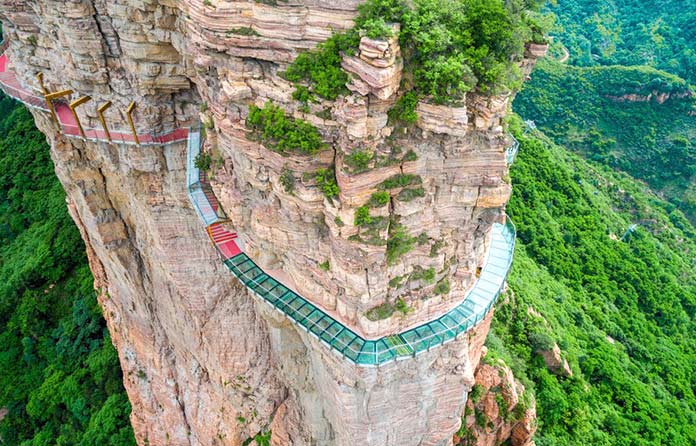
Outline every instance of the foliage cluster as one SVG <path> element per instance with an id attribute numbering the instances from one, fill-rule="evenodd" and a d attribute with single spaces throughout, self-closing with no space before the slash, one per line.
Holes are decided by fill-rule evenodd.
<path id="1" fill-rule="evenodd" d="M 330 199 L 337 197 L 339 193 L 339 189 L 335 177 L 335 171 L 332 166 L 332 168 L 322 169 L 317 170 L 315 174 L 314 178 L 319 188 L 326 197 Z"/>
<path id="2" fill-rule="evenodd" d="M 285 165 L 281 171 L 280 182 L 284 189 L 286 193 L 292 194 L 295 189 L 295 177 L 293 171 Z"/>
<path id="3" fill-rule="evenodd" d="M 251 104 L 246 122 L 247 128 L 251 129 L 265 146 L 284 154 L 289 153 L 313 154 L 323 149 L 325 145 L 319 132 L 315 127 L 305 121 L 287 116 L 282 108 L 269 101 L 261 108 Z"/>
<path id="4" fill-rule="evenodd" d="M 212 158 L 210 154 L 206 152 L 201 152 L 195 157 L 194 162 L 194 166 L 202 171 L 206 171 L 210 170 L 212 162 Z"/>
<path id="5" fill-rule="evenodd" d="M 388 264 L 392 265 L 396 263 L 398 259 L 413 249 L 416 241 L 416 238 L 408 234 L 404 226 L 393 220 L 390 224 L 389 228 L 386 252 L 386 259 Z"/>
<path id="6" fill-rule="evenodd" d="M 348 155 L 344 159 L 345 164 L 350 168 L 352 173 L 361 173 L 369 169 L 370 162 L 371 162 L 374 156 L 373 152 L 365 149 L 355 149 Z"/>
<path id="7" fill-rule="evenodd" d="M 60 445 L 103 446 L 133 446 L 135 442 L 129 422 L 130 406 L 124 391 L 119 363 L 96 300 L 81 238 L 65 207 L 65 194 L 55 175 L 44 136 L 36 129 L 29 113 L 4 97 L 0 97 L 0 234 L 0 395 L 0 406 L 9 410 L 0 424 L 0 435 L 4 444 L 41 446 Z"/>

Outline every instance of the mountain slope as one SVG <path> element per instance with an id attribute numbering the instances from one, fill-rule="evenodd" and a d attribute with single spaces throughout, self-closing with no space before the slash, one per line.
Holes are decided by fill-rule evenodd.
<path id="1" fill-rule="evenodd" d="M 86 261 L 84 244 L 65 207 L 65 194 L 55 175 L 44 136 L 35 127 L 30 114 L 16 103 L 0 95 L 0 298 L 0 405 L 9 411 L 0 424 L 0 434 L 3 444 L 34 446 L 52 445 L 123 446 L 134 444 L 133 433 L 128 421 L 130 406 L 123 388 L 120 367 L 92 288 L 93 280 Z"/>
<path id="2" fill-rule="evenodd" d="M 634 177 L 645 181 L 655 190 L 664 194 L 667 199 L 682 209 L 693 222 L 696 217 L 696 188 L 693 180 L 696 173 L 696 117 L 694 96 L 685 81 L 673 75 L 648 67 L 626 67 L 618 66 L 585 68 L 564 65 L 549 59 L 538 64 L 531 80 L 515 101 L 515 110 L 526 119 L 532 120 L 557 142 L 594 160 L 629 173 Z"/>
<path id="3" fill-rule="evenodd" d="M 655 0 L 648 2 L 637 0 L 607 0 L 600 2 L 589 0 L 559 0 L 555 6 L 550 8 L 558 17 L 559 29 L 554 31 L 570 52 L 570 62 L 575 65 L 587 66 L 598 65 L 648 65 L 674 73 L 688 80 L 691 84 L 696 84 L 696 51 L 692 43 L 696 40 L 696 0 Z"/>
<path id="4" fill-rule="evenodd" d="M 537 445 L 687 445 L 696 443 L 696 369 L 696 348 L 691 337 L 696 327 L 693 319 L 696 308 L 694 227 L 674 207 L 650 194 L 645 187 L 628 177 L 586 162 L 558 146 L 539 133 L 522 134 L 519 119 L 512 123 L 522 145 L 518 159 L 511 172 L 515 192 L 507 210 L 518 226 L 519 244 L 509 284 L 514 293 L 499 308 L 488 343 L 491 350 L 489 360 L 500 356 L 512 365 L 514 373 L 536 391 L 540 424 Z M 540 354 L 556 341 L 575 374 L 570 378 L 549 373 Z M 623 241 L 619 240 L 633 222 L 641 225 Z"/>

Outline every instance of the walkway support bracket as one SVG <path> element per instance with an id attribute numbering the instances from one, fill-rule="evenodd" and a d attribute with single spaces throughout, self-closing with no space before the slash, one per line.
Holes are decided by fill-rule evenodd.
<path id="1" fill-rule="evenodd" d="M 44 83 L 43 73 L 39 71 L 36 75 L 37 80 L 43 92 L 44 97 L 49 94 L 49 92 Z M 47 105 L 55 123 L 60 127 L 60 124 L 55 111 L 53 104 L 50 100 L 46 99 Z"/>
<path id="2" fill-rule="evenodd" d="M 85 133 L 78 116 L 76 110 L 77 107 L 93 99 L 89 96 L 83 96 L 73 101 L 68 105 L 73 115 L 76 122 L 81 135 L 84 139 L 86 137 Z"/>
<path id="3" fill-rule="evenodd" d="M 138 137 L 132 117 L 132 113 L 136 106 L 135 102 L 133 100 L 128 107 L 126 111 L 127 117 L 136 145 L 140 145 Z"/>
<path id="4" fill-rule="evenodd" d="M 99 107 L 97 111 L 98 115 L 106 136 L 110 143 L 112 141 L 111 137 L 105 118 L 103 114 L 107 109 L 111 107 L 112 103 L 111 101 L 107 101 Z"/>
<path id="5" fill-rule="evenodd" d="M 43 84 L 43 73 L 38 73 L 37 77 L 45 93 L 44 96 L 47 105 L 51 113 L 54 120 L 60 129 L 60 122 L 56 114 L 54 105 L 52 101 L 56 99 L 70 95 L 74 94 L 73 90 L 68 89 L 59 91 L 50 94 Z"/>

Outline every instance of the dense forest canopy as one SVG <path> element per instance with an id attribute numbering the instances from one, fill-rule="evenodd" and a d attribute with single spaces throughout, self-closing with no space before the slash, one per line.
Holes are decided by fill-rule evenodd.
<path id="1" fill-rule="evenodd" d="M 136 444 L 128 418 L 130 406 L 123 387 L 120 367 L 92 287 L 93 280 L 87 265 L 84 246 L 78 231 L 67 212 L 64 192 L 54 172 L 45 138 L 35 127 L 30 114 L 15 102 L 0 95 L 0 279 L 0 406 L 9 411 L 0 424 L 2 444 L 28 446 L 129 446 Z"/>
<path id="2" fill-rule="evenodd" d="M 688 80 L 692 84 L 696 84 L 696 0 L 558 0 L 556 6 L 550 9 L 558 16 L 557 27 L 552 33 L 569 49 L 571 63 L 580 66 L 607 65 L 648 65 L 670 72 Z"/>
<path id="3" fill-rule="evenodd" d="M 693 180 L 696 174 L 696 100 L 683 80 L 673 75 L 645 66 L 574 67 L 551 60 L 542 60 L 537 66 L 531 80 L 514 102 L 514 109 L 526 119 L 532 120 L 558 142 L 598 162 L 624 171 L 646 182 L 685 212 L 692 221 L 696 221 L 696 187 Z M 663 95 L 664 102 L 656 100 L 658 94 Z"/>
<path id="4" fill-rule="evenodd" d="M 512 292 L 509 303 L 499 305 L 487 343 L 491 349 L 490 360 L 501 356 L 536 395 L 540 427 L 536 439 L 537 446 L 598 445 L 696 445 L 696 343 L 692 340 L 696 329 L 696 230 L 674 206 L 657 198 L 629 176 L 587 162 L 558 146 L 539 132 L 525 130 L 517 118 L 511 125 L 521 143 L 519 156 L 511 171 L 514 189 L 508 212 L 518 228 L 518 244 L 509 283 Z M 542 342 L 558 342 L 575 375 L 567 379 L 548 372 L 538 351 Z M 637 229 L 620 240 L 634 222 L 640 223 Z"/>

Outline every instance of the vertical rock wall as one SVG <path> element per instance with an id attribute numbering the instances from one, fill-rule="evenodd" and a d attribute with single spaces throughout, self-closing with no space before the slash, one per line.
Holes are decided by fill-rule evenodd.
<path id="1" fill-rule="evenodd" d="M 137 128 L 142 132 L 169 130 L 198 121 L 199 104 L 205 102 L 215 130 L 209 132 L 209 149 L 222 161 L 215 173 L 215 190 L 250 256 L 296 289 L 368 337 L 392 333 L 440 314 L 462 298 L 482 261 L 491 224 L 499 218 L 509 195 L 501 121 L 511 98 L 470 96 L 457 108 L 420 103 L 418 127 L 404 134 L 387 122 L 387 110 L 397 101 L 401 66 L 398 43 L 363 40 L 358 56 L 344 59 L 344 69 L 352 73 L 351 94 L 336 101 L 311 104 L 309 112 L 291 99 L 292 86 L 278 75 L 297 54 L 328 38 L 333 30 L 350 28 L 359 1 L 292 0 L 279 5 L 253 1 L 189 0 L 0 0 L 0 18 L 10 39 L 13 68 L 26 85 L 39 88 L 35 74 L 42 71 L 49 91 L 70 88 L 93 99 L 79 110 L 84 125 L 97 127 L 96 106 L 108 100 L 115 104 L 106 115 L 112 128 L 126 128 L 124 108 L 135 100 Z M 65 138 L 47 114 L 34 112 L 38 127 L 47 135 L 58 175 L 67 192 L 71 212 L 86 240 L 103 310 L 121 359 L 126 387 L 133 406 L 132 421 L 140 445 L 236 445 L 271 427 L 273 444 L 374 445 L 449 445 L 460 419 L 489 322 L 459 340 L 414 359 L 375 369 L 356 368 L 253 299 L 225 270 L 185 196 L 185 144 L 156 147 L 119 146 Z M 249 140 L 244 122 L 250 103 L 261 105 L 270 100 L 320 129 L 330 148 L 313 157 L 283 156 Z M 398 189 L 391 191 L 390 205 L 371 212 L 398 221 L 419 243 L 395 265 L 386 264 L 384 244 L 364 243 L 366 235 L 353 225 L 354 213 L 387 178 L 400 173 L 420 176 L 424 195 L 407 201 Z M 334 164 L 341 192 L 338 200 L 326 200 L 311 178 L 312 172 Z M 412 309 L 409 315 L 374 321 L 365 316 L 370 308 L 402 297 Z M 369 149 L 375 156 L 367 172 L 354 173 L 344 160 L 356 149 Z M 292 171 L 297 185 L 292 195 L 284 190 L 279 179 L 284 168 Z M 427 283 L 409 279 L 419 269 L 433 268 L 437 278 Z M 434 287 L 446 279 L 450 291 L 435 295 Z"/>

